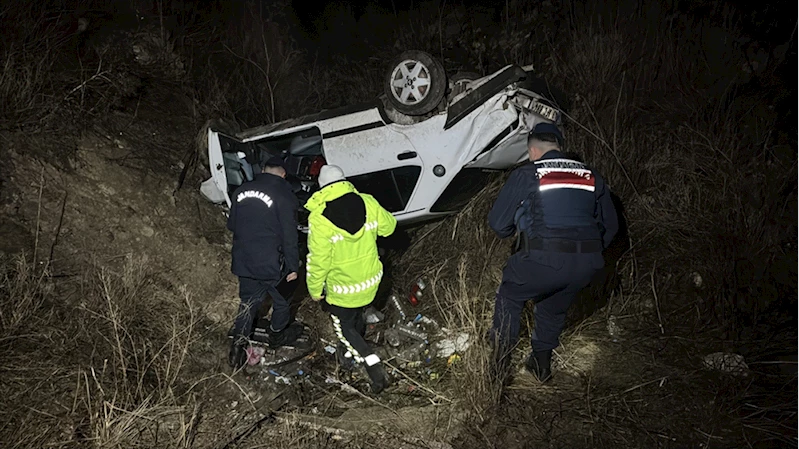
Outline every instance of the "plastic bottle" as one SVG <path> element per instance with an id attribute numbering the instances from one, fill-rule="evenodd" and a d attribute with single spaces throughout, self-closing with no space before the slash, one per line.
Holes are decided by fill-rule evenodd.
<path id="1" fill-rule="evenodd" d="M 400 318 L 403 322 L 406 318 L 406 315 L 399 301 L 399 300 L 395 294 L 393 294 L 389 297 L 391 302 L 397 310 L 400 316 Z"/>
<path id="2" fill-rule="evenodd" d="M 419 329 L 406 325 L 398 325 L 394 328 L 398 331 L 397 332 L 401 334 L 418 340 L 425 341 L 427 340 L 427 334 Z"/>

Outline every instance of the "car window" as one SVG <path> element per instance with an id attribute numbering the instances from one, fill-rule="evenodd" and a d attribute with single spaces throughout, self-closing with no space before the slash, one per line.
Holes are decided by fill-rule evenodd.
<path id="1" fill-rule="evenodd" d="M 487 183 L 497 172 L 485 170 L 478 168 L 464 168 L 456 175 L 429 211 L 434 212 L 451 212 L 459 210 L 469 202 Z"/>
<path id="2" fill-rule="evenodd" d="M 398 212 L 405 209 L 421 174 L 421 166 L 405 166 L 351 177 L 347 178 L 359 192 L 371 194 L 388 212 Z"/>

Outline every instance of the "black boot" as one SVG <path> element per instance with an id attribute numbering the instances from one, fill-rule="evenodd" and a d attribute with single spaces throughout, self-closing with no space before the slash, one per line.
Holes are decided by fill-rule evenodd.
<path id="1" fill-rule="evenodd" d="M 551 369 L 551 364 L 552 350 L 548 350 L 544 351 L 535 351 L 530 354 L 527 359 L 525 365 L 528 371 L 532 373 L 541 383 L 546 382 L 550 380 L 552 376 Z"/>
<path id="2" fill-rule="evenodd" d="M 284 346 L 290 346 L 294 344 L 303 333 L 304 329 L 303 325 L 297 322 L 293 322 L 281 331 L 276 331 L 272 330 L 271 325 L 268 329 L 268 344 L 271 349 L 275 349 Z"/>
<path id="3" fill-rule="evenodd" d="M 249 343 L 244 339 L 240 339 L 238 340 L 234 340 L 231 344 L 228 361 L 230 366 L 235 370 L 239 370 L 247 364 L 248 356 L 246 350 Z"/>
<path id="4" fill-rule="evenodd" d="M 390 384 L 382 362 L 379 362 L 371 366 L 364 366 L 370 379 L 371 387 L 371 392 L 374 394 L 379 394 Z"/>

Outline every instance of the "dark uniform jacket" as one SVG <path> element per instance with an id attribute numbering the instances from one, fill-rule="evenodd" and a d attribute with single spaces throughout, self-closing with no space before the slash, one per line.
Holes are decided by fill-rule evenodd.
<path id="1" fill-rule="evenodd" d="M 602 241 L 602 248 L 607 248 L 618 230 L 618 217 L 603 178 L 580 162 L 565 158 L 560 151 L 551 150 L 537 161 L 526 163 L 513 171 L 500 193 L 488 217 L 490 226 L 500 238 L 508 237 L 517 232 L 524 232 L 529 239 L 560 239 L 576 241 Z"/>
<path id="2" fill-rule="evenodd" d="M 298 271 L 299 265 L 297 222 L 298 201 L 289 183 L 281 177 L 267 173 L 262 173 L 255 176 L 254 180 L 243 184 L 236 190 L 231 198 L 231 208 L 226 227 L 233 232 L 232 264 L 231 271 L 237 276 L 278 282 L 285 274 Z"/>

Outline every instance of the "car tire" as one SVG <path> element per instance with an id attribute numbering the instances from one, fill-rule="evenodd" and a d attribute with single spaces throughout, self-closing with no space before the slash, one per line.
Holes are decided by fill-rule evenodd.
<path id="1" fill-rule="evenodd" d="M 461 93 L 465 91 L 469 82 L 473 81 L 482 77 L 482 76 L 477 73 L 473 72 L 457 72 L 450 77 L 450 97 L 454 97 Z"/>
<path id="2" fill-rule="evenodd" d="M 412 116 L 427 114 L 438 106 L 444 97 L 448 84 L 445 71 L 442 65 L 428 53 L 415 50 L 409 50 L 399 55 L 391 62 L 384 81 L 384 91 L 391 105 L 400 113 Z"/>

